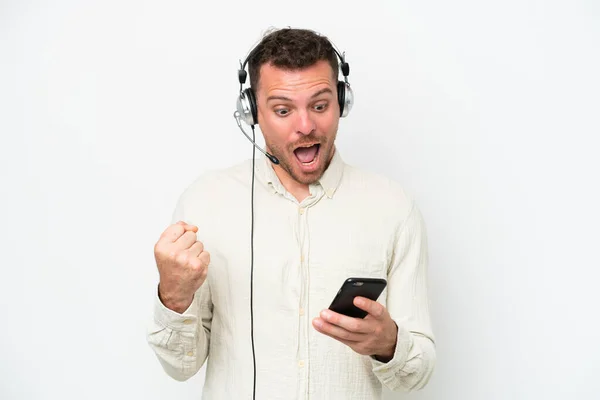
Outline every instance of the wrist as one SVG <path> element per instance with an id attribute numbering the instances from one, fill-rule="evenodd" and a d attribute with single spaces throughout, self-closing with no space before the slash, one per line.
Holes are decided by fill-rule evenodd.
<path id="1" fill-rule="evenodd" d="M 396 348 L 398 329 L 397 324 L 393 321 L 393 326 L 390 330 L 389 338 L 390 338 L 388 345 L 375 355 L 373 357 L 378 361 L 386 363 L 390 361 L 394 356 Z"/>
<path id="2" fill-rule="evenodd" d="M 391 361 L 394 355 L 395 348 L 395 344 L 393 347 L 387 350 L 386 350 L 380 354 L 377 354 L 373 356 L 376 360 L 385 363 Z"/>
<path id="3" fill-rule="evenodd" d="M 158 295 L 159 299 L 163 305 L 167 308 L 180 314 L 187 310 L 191 304 L 193 300 L 193 296 L 189 298 L 185 298 L 172 294 L 174 292 L 164 291 L 159 283 L 158 291 Z"/>

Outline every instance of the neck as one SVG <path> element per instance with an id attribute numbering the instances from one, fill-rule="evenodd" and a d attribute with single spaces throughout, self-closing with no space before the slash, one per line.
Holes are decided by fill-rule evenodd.
<path id="1" fill-rule="evenodd" d="M 274 165 L 273 167 L 276 174 L 284 188 L 296 198 L 300 202 L 310 195 L 309 185 L 301 183 L 295 180 L 279 165 Z"/>

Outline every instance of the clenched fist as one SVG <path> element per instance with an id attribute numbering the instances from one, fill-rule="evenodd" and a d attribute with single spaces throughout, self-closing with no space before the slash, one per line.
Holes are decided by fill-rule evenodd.
<path id="1" fill-rule="evenodd" d="M 154 248 L 154 254 L 160 278 L 159 287 L 159 297 L 166 307 L 181 314 L 191 305 L 195 293 L 201 286 L 207 277 L 210 254 L 205 250 L 202 242 L 196 240 L 197 227 L 180 221 L 175 224 L 169 226 L 161 235 Z"/>

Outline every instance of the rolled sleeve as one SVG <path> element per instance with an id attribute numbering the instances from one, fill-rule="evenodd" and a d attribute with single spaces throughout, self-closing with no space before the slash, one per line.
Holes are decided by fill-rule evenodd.
<path id="1" fill-rule="evenodd" d="M 210 305 L 210 291 L 207 285 L 203 285 L 196 293 L 190 306 L 181 314 L 166 307 L 161 301 L 156 291 L 154 302 L 154 316 L 147 336 L 147 340 L 167 374 L 176 380 L 183 381 L 195 375 L 205 361 L 208 356 L 210 337 L 210 329 L 212 313 Z"/>
<path id="2" fill-rule="evenodd" d="M 185 332 L 193 334 L 195 332 L 198 321 L 198 306 L 195 298 L 187 309 L 181 314 L 166 307 L 161 301 L 158 295 L 158 289 L 155 295 L 154 318 L 156 323 L 160 326 L 181 332 Z"/>

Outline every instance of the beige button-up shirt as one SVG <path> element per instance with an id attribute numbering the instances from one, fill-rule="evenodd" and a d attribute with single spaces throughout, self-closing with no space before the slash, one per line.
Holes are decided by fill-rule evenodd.
<path id="1" fill-rule="evenodd" d="M 427 383 L 435 365 L 435 349 L 427 297 L 427 238 L 423 218 L 416 204 L 398 184 L 388 178 L 345 164 L 337 149 L 331 164 L 319 182 L 310 186 L 310 196 L 300 203 L 282 186 L 269 161 L 263 156 L 256 159 L 255 194 L 253 304 L 256 369 L 256 399 L 381 399 L 382 384 L 393 390 L 419 389 Z M 149 328 L 147 339 L 167 374 L 178 380 L 189 379 L 207 362 L 203 399 L 253 399 L 253 362 L 251 342 L 250 282 L 251 186 L 252 160 L 247 160 L 229 168 L 205 172 L 181 194 L 172 221 L 182 220 L 200 227 L 197 236 L 212 256 L 208 276 L 188 310 L 181 314 L 165 308 L 156 295 L 154 317 Z M 397 343 L 393 359 L 385 363 L 357 353 L 347 346 L 315 330 L 311 321 L 327 308 L 347 277 L 377 277 L 386 279 L 389 284 L 377 301 L 385 305 L 398 326 Z"/>

